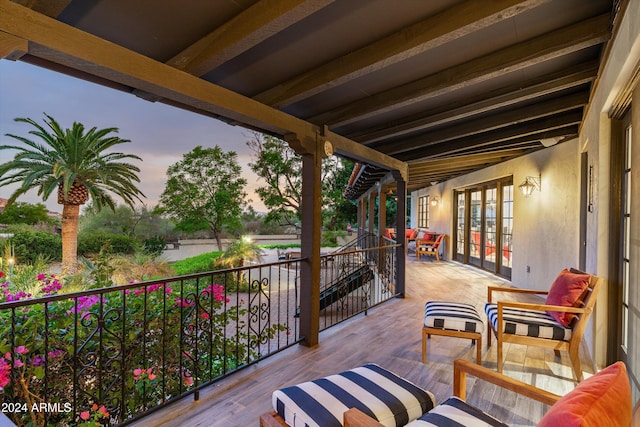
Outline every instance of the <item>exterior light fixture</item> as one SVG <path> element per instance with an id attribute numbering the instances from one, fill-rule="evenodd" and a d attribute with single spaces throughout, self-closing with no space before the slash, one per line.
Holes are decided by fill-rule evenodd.
<path id="1" fill-rule="evenodd" d="M 433 196 L 435 197 L 430 198 L 430 202 L 431 206 L 437 206 L 440 200 L 441 199 L 437 196 Z"/>
<path id="2" fill-rule="evenodd" d="M 545 147 L 549 147 L 554 145 L 558 143 L 562 138 L 560 137 L 552 137 L 548 138 L 544 138 L 540 139 L 540 143 Z"/>
<path id="3" fill-rule="evenodd" d="M 537 176 L 539 177 L 527 176 L 524 182 L 519 185 L 520 190 L 525 197 L 529 197 L 533 192 L 536 189 L 541 192 L 541 175 Z"/>

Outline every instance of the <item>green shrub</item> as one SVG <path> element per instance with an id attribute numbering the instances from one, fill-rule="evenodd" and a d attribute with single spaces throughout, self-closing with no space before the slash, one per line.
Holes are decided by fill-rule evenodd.
<path id="1" fill-rule="evenodd" d="M 100 232 L 96 232 L 92 233 L 83 233 L 78 236 L 78 255 L 87 256 L 98 254 L 103 246 L 107 241 L 110 243 L 111 253 L 118 254 L 131 254 L 135 253 L 138 246 L 138 241 L 134 238 L 126 235 L 120 234 Z"/>
<path id="2" fill-rule="evenodd" d="M 292 243 L 288 244 L 270 244 L 258 245 L 262 248 L 267 249 L 286 249 L 295 248 L 299 248 L 302 246 L 298 243 Z"/>
<path id="3" fill-rule="evenodd" d="M 176 262 L 171 265 L 173 268 L 177 276 L 192 274 L 211 271 L 213 270 L 213 261 L 222 255 L 224 251 L 213 251 L 184 259 Z"/>
<path id="4" fill-rule="evenodd" d="M 16 259 L 16 263 L 26 263 L 33 264 L 37 259 L 40 254 L 45 260 L 52 261 L 60 261 L 62 257 L 62 243 L 59 235 L 43 231 L 32 230 L 25 228 L 21 228 L 21 230 L 14 232 L 14 236 L 6 240 L 13 245 L 14 255 Z"/>
<path id="5" fill-rule="evenodd" d="M 161 255 L 164 250 L 166 246 L 166 241 L 164 237 L 156 235 L 147 239 L 143 240 L 142 244 L 143 246 L 143 250 L 144 254 L 153 256 L 157 256 Z"/>
<path id="6" fill-rule="evenodd" d="M 337 241 L 338 237 L 343 236 L 346 234 L 344 231 L 324 231 L 322 234 L 322 238 L 321 245 L 327 247 L 332 247 L 339 246 Z"/>

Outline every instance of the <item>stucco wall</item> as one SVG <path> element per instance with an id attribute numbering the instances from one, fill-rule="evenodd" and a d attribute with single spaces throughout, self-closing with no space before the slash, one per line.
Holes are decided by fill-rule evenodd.
<path id="1" fill-rule="evenodd" d="M 579 188 L 580 184 L 578 140 L 572 140 L 549 148 L 436 185 L 412 193 L 412 204 L 421 195 L 439 196 L 442 200 L 438 207 L 430 207 L 431 229 L 445 233 L 449 236 L 453 236 L 453 190 L 507 176 L 513 176 L 514 190 L 513 264 L 512 281 L 514 286 L 546 290 L 563 267 L 578 266 L 579 244 Z M 528 176 L 537 176 L 541 173 L 541 192 L 536 191 L 526 199 L 517 188 Z M 446 250 L 446 255 L 449 260 L 452 256 L 452 245 L 448 244 Z M 530 273 L 526 272 L 526 266 L 530 266 Z"/>

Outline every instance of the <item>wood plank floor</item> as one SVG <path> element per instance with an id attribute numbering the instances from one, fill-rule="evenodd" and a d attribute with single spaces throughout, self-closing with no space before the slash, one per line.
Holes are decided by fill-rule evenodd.
<path id="1" fill-rule="evenodd" d="M 511 286 L 508 282 L 475 269 L 446 261 L 416 260 L 412 255 L 407 258 L 407 289 L 405 299 L 395 299 L 371 310 L 367 316 L 361 315 L 321 333 L 319 345 L 314 348 L 295 346 L 238 373 L 202 391 L 198 402 L 188 397 L 144 418 L 133 425 L 138 426 L 194 427 L 199 426 L 257 427 L 259 414 L 271 410 L 271 393 L 275 389 L 345 370 L 370 362 L 376 363 L 433 392 L 438 403 L 452 395 L 452 361 L 458 357 L 475 361 L 475 349 L 468 340 L 438 336 L 431 337 L 427 364 L 421 364 L 421 330 L 425 302 L 429 300 L 446 300 L 472 303 L 482 314 L 488 285 Z M 553 350 L 515 345 L 505 345 L 506 360 L 504 370 L 507 375 L 559 394 L 564 394 L 575 386 L 568 356 L 555 357 Z M 468 401 L 510 425 L 517 426 L 534 426 L 548 408 L 543 405 L 470 377 L 468 381 Z M 483 366 L 496 369 L 496 346 L 486 349 L 486 332 L 483 336 Z M 581 359 L 587 377 L 592 371 L 592 364 L 583 348 Z"/>

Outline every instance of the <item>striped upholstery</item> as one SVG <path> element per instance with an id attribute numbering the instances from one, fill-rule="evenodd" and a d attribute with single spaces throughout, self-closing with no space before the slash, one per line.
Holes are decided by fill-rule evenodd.
<path id="1" fill-rule="evenodd" d="M 483 332 L 483 321 L 474 306 L 462 303 L 446 302 L 433 302 L 426 302 L 425 308 L 424 323 L 424 327 L 470 332 Z"/>
<path id="2" fill-rule="evenodd" d="M 272 395 L 272 402 L 274 409 L 287 424 L 293 427 L 325 427 L 342 426 L 343 413 L 353 406 L 388 427 L 403 426 L 435 407 L 434 395 L 375 364 L 368 364 L 358 368 L 312 381 L 274 391 Z"/>
<path id="3" fill-rule="evenodd" d="M 503 308 L 503 319 L 505 323 L 504 333 L 523 336 L 537 337 L 550 339 L 567 341 L 571 338 L 572 330 L 561 325 L 545 311 L 531 310 L 523 310 L 508 308 Z M 487 303 L 485 306 L 485 311 L 492 325 L 494 330 L 497 330 L 497 303 Z"/>
<path id="4" fill-rule="evenodd" d="M 430 426 L 447 427 L 469 426 L 480 427 L 489 426 L 506 427 L 507 425 L 497 420 L 491 416 L 470 405 L 456 397 L 452 397 L 431 411 L 425 414 L 417 420 L 410 423 L 405 427 L 426 427 Z"/>

